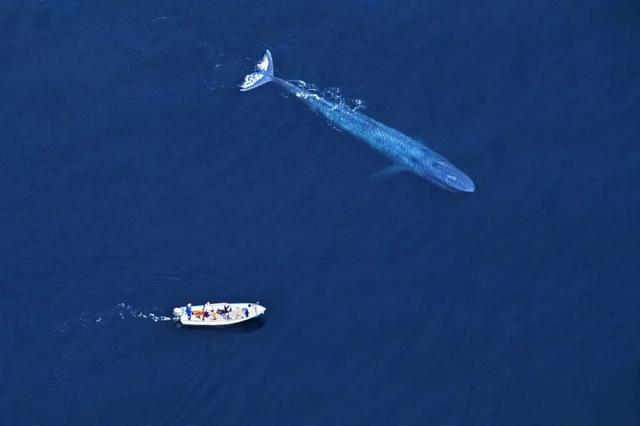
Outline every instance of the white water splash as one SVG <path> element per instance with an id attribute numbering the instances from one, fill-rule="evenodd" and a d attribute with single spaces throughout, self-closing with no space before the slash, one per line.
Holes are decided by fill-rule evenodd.
<path id="1" fill-rule="evenodd" d="M 362 99 L 356 98 L 350 98 L 346 97 L 341 94 L 341 89 L 336 87 L 332 87 L 325 89 L 321 89 L 314 85 L 301 80 L 290 80 L 290 82 L 305 90 L 306 93 L 297 95 L 299 97 L 308 97 L 323 98 L 335 105 L 332 109 L 344 108 L 348 111 L 355 113 L 366 109 L 366 104 Z M 326 120 L 327 124 L 335 130 L 341 132 L 343 131 L 329 120 Z"/>
<path id="2" fill-rule="evenodd" d="M 332 87 L 322 91 L 321 96 L 337 105 L 349 108 L 351 111 L 355 112 L 366 109 L 366 106 L 363 100 L 358 98 L 347 98 L 341 94 L 341 89 L 336 87 Z"/>

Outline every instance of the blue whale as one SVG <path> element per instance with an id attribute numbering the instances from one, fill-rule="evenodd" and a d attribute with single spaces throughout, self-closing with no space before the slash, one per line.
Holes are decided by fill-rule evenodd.
<path id="1" fill-rule="evenodd" d="M 339 128 L 362 140 L 375 149 L 388 157 L 392 160 L 392 165 L 382 170 L 378 175 L 387 175 L 405 171 L 411 172 L 428 180 L 445 189 L 458 192 L 475 192 L 475 186 L 472 180 L 463 172 L 441 155 L 431 150 L 418 141 L 361 113 L 353 110 L 344 104 L 331 102 L 303 88 L 275 76 L 272 55 L 268 49 L 261 60 L 257 65 L 255 72 L 247 75 L 239 87 L 241 91 L 248 91 L 270 82 L 277 84 L 304 102 L 313 110 L 323 115 L 328 120 Z"/>

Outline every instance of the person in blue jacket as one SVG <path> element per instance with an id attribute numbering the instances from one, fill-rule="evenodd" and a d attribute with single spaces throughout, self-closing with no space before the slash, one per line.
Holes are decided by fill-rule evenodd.
<path id="1" fill-rule="evenodd" d="M 191 321 L 192 313 L 191 303 L 188 303 L 186 307 L 186 313 L 188 317 L 189 321 L 190 319 Z"/>

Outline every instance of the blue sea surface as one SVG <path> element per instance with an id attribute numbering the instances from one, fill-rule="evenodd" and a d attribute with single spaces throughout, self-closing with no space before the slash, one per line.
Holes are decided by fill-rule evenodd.
<path id="1" fill-rule="evenodd" d="M 59 1 L 0 1 L 0 300 L 3 322 L 0 332 L 0 423 L 38 425 L 115 424 L 318 425 L 639 425 L 640 414 L 640 3 L 636 1 L 271 1 Z M 277 76 L 306 81 L 322 94 L 363 108 L 361 112 L 422 141 L 465 171 L 476 183 L 476 194 L 453 194 L 409 173 L 379 180 L 371 177 L 390 161 L 329 123 L 273 84 L 242 94 L 236 86 L 268 47 L 273 54 Z M 174 306 L 208 301 L 259 301 L 268 308 L 264 319 L 224 330 L 178 328 L 166 318 Z"/>

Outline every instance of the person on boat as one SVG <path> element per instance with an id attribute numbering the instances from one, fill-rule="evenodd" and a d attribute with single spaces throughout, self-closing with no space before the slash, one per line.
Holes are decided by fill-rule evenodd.
<path id="1" fill-rule="evenodd" d="M 189 321 L 190 319 L 191 321 L 192 313 L 191 303 L 188 303 L 186 307 L 186 313 L 188 317 Z"/>
<path id="2" fill-rule="evenodd" d="M 203 320 L 205 320 L 210 317 L 211 313 L 211 306 L 210 302 L 206 302 L 203 309 Z"/>

